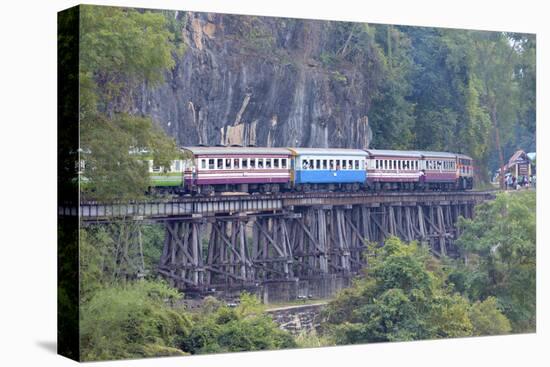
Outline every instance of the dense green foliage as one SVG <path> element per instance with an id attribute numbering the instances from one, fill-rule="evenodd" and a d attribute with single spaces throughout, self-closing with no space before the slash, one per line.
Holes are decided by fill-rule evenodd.
<path id="1" fill-rule="evenodd" d="M 454 290 L 447 277 L 447 272 L 442 263 L 431 256 L 427 249 L 414 243 L 406 245 L 396 238 L 389 238 L 383 247 L 379 248 L 372 247 L 368 259 L 370 264 L 363 278 L 356 281 L 352 287 L 341 292 L 335 300 L 330 303 L 326 310 L 325 333 L 332 336 L 337 344 L 347 344 L 371 342 L 399 341 L 469 336 L 488 331 L 494 334 L 502 334 L 510 330 L 506 317 L 502 315 L 494 302 L 490 300 L 481 304 L 471 305 L 468 299 Z M 495 319 L 500 322 L 489 329 L 486 318 Z"/>
<path id="2" fill-rule="evenodd" d="M 369 70 L 368 117 L 373 133 L 372 148 L 440 150 L 466 153 L 476 159 L 477 177 L 484 181 L 500 166 L 499 151 L 505 161 L 518 148 L 530 151 L 535 150 L 535 120 L 536 116 L 535 83 L 535 63 L 536 41 L 534 35 L 524 34 L 368 24 L 330 23 L 332 31 L 340 43 L 325 50 L 318 56 L 324 66 L 336 71 L 346 68 L 347 63 L 361 64 Z"/>
<path id="3" fill-rule="evenodd" d="M 497 298 L 489 297 L 484 302 L 477 301 L 470 309 L 469 316 L 474 328 L 473 334 L 477 336 L 500 335 L 498 334 L 508 333 L 512 330 L 510 322 L 502 313 L 499 309 Z"/>
<path id="4" fill-rule="evenodd" d="M 182 343 L 182 348 L 194 354 L 237 351 L 248 351 L 289 348 L 296 347 L 294 339 L 286 332 L 279 329 L 270 316 L 265 313 L 262 306 L 256 297 L 245 293 L 241 295 L 240 303 L 236 308 L 231 308 L 213 298 L 207 298 L 201 308 L 200 312 L 194 315 L 193 320 L 195 325 L 190 334 Z"/>
<path id="5" fill-rule="evenodd" d="M 139 281 L 130 283 L 111 286 L 98 290 L 90 300 L 81 306 L 81 329 L 82 359 L 87 361 L 96 360 L 149 357 L 168 355 L 184 355 L 184 352 L 175 347 L 189 332 L 191 324 L 186 314 L 181 310 L 171 307 L 167 302 L 174 301 L 182 297 L 177 291 L 160 282 Z"/>
<path id="6" fill-rule="evenodd" d="M 484 299 L 491 296 L 496 297 L 499 305 L 510 321 L 514 332 L 534 332 L 536 320 L 536 193 L 531 191 L 498 194 L 496 200 L 481 205 L 476 208 L 476 217 L 472 220 L 462 220 L 459 224 L 463 231 L 458 241 L 458 245 L 462 250 L 467 260 L 466 264 L 457 269 L 451 276 L 460 291 L 466 294 L 472 299 Z"/>
<path id="7" fill-rule="evenodd" d="M 87 197 L 102 200 L 121 200 L 141 198 L 149 186 L 148 166 L 142 162 L 144 152 L 154 160 L 156 165 L 168 165 L 169 161 L 179 154 L 174 141 L 155 125 L 149 117 L 136 115 L 132 109 L 135 90 L 144 84 L 154 85 L 163 81 L 164 73 L 175 65 L 173 56 L 182 52 L 182 45 L 170 30 L 174 28 L 173 15 L 155 12 L 121 8 L 89 6 L 83 5 L 81 9 L 80 49 L 80 131 L 82 158 L 86 163 L 85 175 L 88 180 L 83 187 Z"/>

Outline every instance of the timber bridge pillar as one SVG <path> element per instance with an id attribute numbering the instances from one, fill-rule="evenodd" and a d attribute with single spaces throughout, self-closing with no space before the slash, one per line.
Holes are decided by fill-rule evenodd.
<path id="1" fill-rule="evenodd" d="M 381 243 L 390 236 L 396 236 L 408 242 L 416 240 L 427 246 L 437 256 L 453 256 L 456 252 L 454 241 L 458 235 L 455 225 L 459 217 L 473 218 L 475 205 L 495 197 L 491 192 L 437 192 L 433 193 L 323 193 L 217 196 L 197 198 L 185 198 L 171 202 L 105 205 L 101 204 L 80 205 L 80 216 L 89 222 L 101 222 L 117 216 L 165 223 L 165 236 L 162 254 L 157 271 L 173 285 L 189 294 L 219 293 L 229 298 L 244 289 L 263 295 L 265 300 L 283 300 L 307 297 L 327 297 L 349 284 L 353 276 L 359 273 L 366 264 L 363 254 L 369 242 Z"/>

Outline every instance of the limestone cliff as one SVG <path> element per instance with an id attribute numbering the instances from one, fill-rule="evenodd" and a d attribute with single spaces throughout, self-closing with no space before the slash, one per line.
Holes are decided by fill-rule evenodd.
<path id="1" fill-rule="evenodd" d="M 182 57 L 176 57 L 176 66 L 166 77 L 166 83 L 154 88 L 144 85 L 137 99 L 136 110 L 150 116 L 182 145 L 202 144 L 209 145 L 223 144 L 228 145 L 341 147 L 366 148 L 372 137 L 368 117 L 377 61 L 374 54 L 349 53 L 345 40 L 347 35 L 335 31 L 335 22 L 205 13 L 180 12 L 176 14 L 181 23 L 181 32 L 187 48 Z M 335 67 L 331 57 L 345 54 Z"/>

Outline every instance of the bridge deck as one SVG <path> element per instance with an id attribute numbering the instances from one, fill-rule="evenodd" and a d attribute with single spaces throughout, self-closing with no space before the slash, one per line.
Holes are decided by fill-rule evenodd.
<path id="1" fill-rule="evenodd" d="M 470 191 L 462 192 L 378 193 L 346 193 L 324 192 L 245 195 L 212 196 L 204 197 L 186 197 L 170 201 L 122 203 L 82 203 L 79 208 L 67 206 L 59 207 L 59 216 L 74 216 L 79 215 L 82 221 L 88 222 L 99 221 L 108 221 L 114 219 L 138 219 L 161 220 L 212 216 L 224 213 L 253 213 L 270 212 L 284 210 L 292 211 L 294 207 L 309 206 L 333 206 L 362 205 L 376 207 L 381 205 L 404 206 L 421 204 L 426 205 L 438 204 L 477 203 L 493 198 L 495 193 L 491 191 Z"/>

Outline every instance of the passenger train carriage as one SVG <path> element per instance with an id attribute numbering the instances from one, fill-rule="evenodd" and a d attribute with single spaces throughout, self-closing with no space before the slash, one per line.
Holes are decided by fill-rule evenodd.
<path id="1" fill-rule="evenodd" d="M 422 168 L 425 175 L 425 183 L 430 188 L 448 190 L 455 188 L 457 180 L 457 168 L 456 161 L 457 157 L 456 154 L 441 152 L 422 152 L 423 158 L 423 164 Z"/>
<path id="2" fill-rule="evenodd" d="M 369 149 L 365 151 L 368 153 L 367 173 L 366 180 L 369 187 L 376 190 L 385 189 L 408 189 L 412 190 L 418 188 L 420 179 L 423 160 L 421 152 L 412 151 L 378 150 Z"/>
<path id="3" fill-rule="evenodd" d="M 310 191 L 407 190 L 464 190 L 473 188 L 473 168 L 471 156 L 443 152 L 361 149 L 224 147 L 183 147 L 182 149 L 191 158 L 186 161 L 174 161 L 171 168 L 167 171 L 153 167 L 150 162 L 150 172 L 154 186 L 174 186 L 171 191 L 195 194 L 206 194 L 214 192 L 249 192 Z"/>
<path id="4" fill-rule="evenodd" d="M 304 191 L 324 189 L 335 190 L 333 189 L 353 190 L 357 190 L 365 185 L 366 169 L 366 160 L 367 154 L 365 151 L 357 149 L 329 149 L 307 148 L 289 148 L 293 155 L 291 176 L 292 186 L 300 191 Z"/>
<path id="5" fill-rule="evenodd" d="M 187 192 L 208 193 L 214 191 L 244 191 L 277 192 L 282 188 L 289 188 L 290 176 L 290 166 L 291 152 L 285 148 L 234 147 L 184 147 L 183 151 L 192 155 L 192 166 L 186 169 L 184 173 L 184 186 Z"/>

